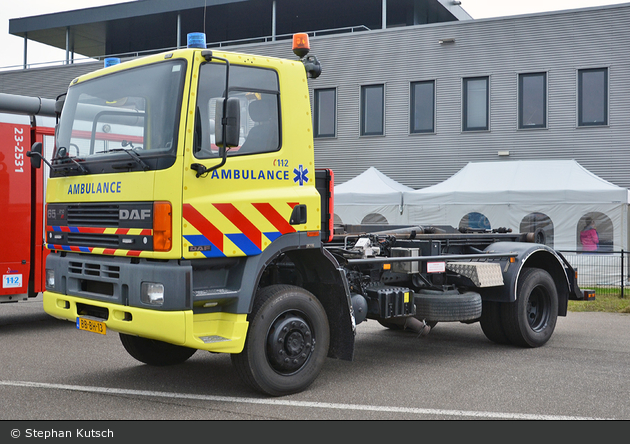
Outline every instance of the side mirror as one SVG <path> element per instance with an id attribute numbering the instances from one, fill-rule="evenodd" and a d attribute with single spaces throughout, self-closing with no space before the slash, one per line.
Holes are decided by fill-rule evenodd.
<path id="1" fill-rule="evenodd" d="M 238 98 L 233 97 L 227 99 L 225 114 L 223 116 L 225 98 L 218 99 L 216 102 L 215 113 L 215 144 L 224 150 L 227 147 L 234 147 L 239 146 L 240 130 L 240 102 Z M 223 133 L 225 123 L 225 136 Z"/>
<path id="2" fill-rule="evenodd" d="M 36 169 L 41 167 L 42 154 L 43 150 L 43 146 L 42 142 L 35 142 L 32 146 L 30 151 L 25 154 L 29 157 L 31 162 L 31 166 Z"/>

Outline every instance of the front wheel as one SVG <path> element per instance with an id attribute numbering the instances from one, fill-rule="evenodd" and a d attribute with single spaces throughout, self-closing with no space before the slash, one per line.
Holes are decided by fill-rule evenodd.
<path id="1" fill-rule="evenodd" d="M 330 337 L 328 320 L 324 308 L 315 296 L 302 288 L 288 285 L 272 285 L 258 291 L 252 312 L 248 317 L 250 323 L 244 348 L 241 353 L 231 355 L 232 362 L 238 374 L 245 382 L 258 391 L 274 396 L 281 396 L 303 391 L 314 381 L 320 372 L 327 357 Z"/>
<path id="2" fill-rule="evenodd" d="M 196 349 L 176 345 L 160 341 L 120 333 L 120 339 L 127 352 L 133 357 L 139 361 L 149 365 L 162 366 L 178 364 L 182 363 L 192 356 L 196 351 Z"/>
<path id="3" fill-rule="evenodd" d="M 548 272 L 542 269 L 534 268 L 526 268 L 522 272 L 517 285 L 517 298 L 515 302 L 501 304 L 504 331 L 506 336 L 512 344 L 527 347 L 538 347 L 544 345 L 550 338 L 555 328 L 558 314 L 558 296 L 554 281 Z"/>

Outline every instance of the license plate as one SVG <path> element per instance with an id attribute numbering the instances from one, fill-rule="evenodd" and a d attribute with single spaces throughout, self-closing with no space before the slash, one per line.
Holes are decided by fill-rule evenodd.
<path id="1" fill-rule="evenodd" d="M 82 318 L 78 317 L 76 320 L 76 325 L 77 329 L 105 335 L 106 333 L 106 324 L 102 322 L 90 319 Z"/>

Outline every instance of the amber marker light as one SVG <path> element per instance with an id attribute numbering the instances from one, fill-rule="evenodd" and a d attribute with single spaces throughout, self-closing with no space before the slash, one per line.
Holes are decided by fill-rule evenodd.
<path id="1" fill-rule="evenodd" d="M 309 40 L 308 38 L 308 34 L 304 33 L 298 33 L 293 35 L 293 50 L 294 54 L 301 58 L 307 55 L 310 50 Z"/>
<path id="2" fill-rule="evenodd" d="M 172 210 L 170 202 L 160 201 L 162 202 L 154 202 L 153 225 L 153 243 L 154 251 L 169 251 L 172 246 Z"/>
<path id="3" fill-rule="evenodd" d="M 384 264 L 383 265 L 383 270 L 389 270 L 391 269 L 391 265 L 392 264 L 386 263 Z"/>

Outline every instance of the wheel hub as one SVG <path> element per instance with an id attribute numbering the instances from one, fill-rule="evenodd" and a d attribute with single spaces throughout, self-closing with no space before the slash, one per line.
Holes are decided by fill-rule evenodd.
<path id="1" fill-rule="evenodd" d="M 293 313 L 285 313 L 274 321 L 270 329 L 267 339 L 267 355 L 270 363 L 273 368 L 280 373 L 285 374 L 289 374 L 297 371 L 307 362 L 313 351 L 315 342 L 311 329 L 308 324 L 299 314 Z"/>
<path id="2" fill-rule="evenodd" d="M 546 303 L 545 294 L 540 290 L 533 292 L 528 301 L 527 306 L 527 316 L 530 327 L 535 331 L 540 331 L 546 325 L 548 318 L 548 309 Z"/>

